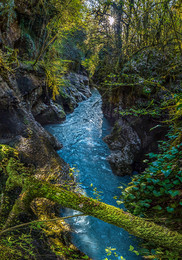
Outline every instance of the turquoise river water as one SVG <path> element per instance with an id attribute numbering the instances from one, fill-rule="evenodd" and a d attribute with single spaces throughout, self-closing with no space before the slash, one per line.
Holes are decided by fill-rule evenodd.
<path id="1" fill-rule="evenodd" d="M 61 124 L 50 125 L 45 128 L 54 135 L 63 144 L 63 148 L 58 153 L 71 167 L 75 167 L 75 175 L 78 185 L 84 194 L 95 198 L 99 195 L 100 199 L 104 202 L 118 207 L 115 197 L 120 195 L 122 191 L 118 187 L 131 181 L 129 176 L 119 177 L 113 174 L 109 164 L 106 159 L 110 152 L 109 149 L 102 139 L 106 135 L 110 133 L 111 127 L 109 123 L 104 117 L 101 108 L 101 95 L 96 91 L 94 91 L 92 97 L 80 103 L 73 113 L 67 116 L 66 121 Z M 82 251 L 94 260 L 102 260 L 106 258 L 114 260 L 121 259 L 120 256 L 122 256 L 127 260 L 139 260 L 143 258 L 129 251 L 130 244 L 137 250 L 138 239 L 122 229 L 106 223 L 93 217 L 87 216 L 82 216 L 75 218 L 69 219 L 68 223 L 70 224 L 73 230 L 72 235 L 72 242 Z M 112 251 L 117 253 L 119 257 L 114 256 L 113 252 L 111 256 L 107 256 L 105 249 L 108 247 L 116 248 Z M 66 209 L 62 214 L 65 216 L 77 214 L 79 213 L 70 209 Z M 94 188 L 96 188 L 98 192 L 94 192 Z"/>

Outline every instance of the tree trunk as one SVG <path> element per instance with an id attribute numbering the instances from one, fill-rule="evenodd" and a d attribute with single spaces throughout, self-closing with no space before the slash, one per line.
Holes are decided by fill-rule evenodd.
<path id="1" fill-rule="evenodd" d="M 118 58 L 118 60 L 119 70 L 122 66 L 123 55 L 122 44 L 122 31 L 123 27 L 121 21 L 122 21 L 123 11 L 123 1 L 121 0 L 119 2 L 119 4 L 117 4 L 113 2 L 112 4 L 115 14 L 115 32 L 116 50 L 116 55 Z"/>
<path id="2" fill-rule="evenodd" d="M 120 227 L 124 229 L 133 235 L 141 238 L 148 241 L 152 242 L 158 246 L 169 249 L 173 248 L 180 253 L 182 250 L 182 235 L 177 232 L 169 230 L 166 227 L 160 226 L 154 223 L 128 213 L 118 208 L 93 199 L 63 188 L 63 187 L 54 185 L 49 183 L 45 181 L 39 180 L 34 177 L 24 177 L 17 174 L 16 165 L 12 159 L 10 159 L 6 168 L 8 174 L 11 178 L 11 182 L 15 181 L 16 185 L 22 186 L 22 192 L 19 197 L 16 201 L 10 213 L 4 228 L 6 228 L 11 225 L 12 225 L 18 214 L 29 209 L 32 201 L 36 198 L 46 198 L 59 204 L 63 207 L 69 208 L 83 212 L 85 215 L 89 215 L 97 218 L 103 221 L 114 225 Z M 19 166 L 18 162 L 17 166 Z"/>
<path id="3" fill-rule="evenodd" d="M 114 225 L 120 227 L 124 229 L 133 235 L 141 238 L 148 241 L 152 242 L 158 246 L 170 249 L 173 248 L 178 252 L 182 251 L 182 234 L 170 230 L 165 227 L 158 225 L 154 223 L 128 213 L 123 211 L 123 210 L 88 197 L 64 189 L 48 183 L 44 183 L 40 181 L 36 180 L 32 186 L 23 198 L 24 204 L 28 206 L 33 199 L 37 197 L 43 197 L 51 200 L 65 207 L 80 211 L 87 215 L 95 217 L 103 221 Z"/>

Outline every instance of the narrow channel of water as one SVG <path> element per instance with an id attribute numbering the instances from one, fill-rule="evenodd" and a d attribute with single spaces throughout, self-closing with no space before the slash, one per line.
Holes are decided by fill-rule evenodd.
<path id="1" fill-rule="evenodd" d="M 106 135 L 110 133 L 111 128 L 108 122 L 104 117 L 101 108 L 101 99 L 100 94 L 96 91 L 94 91 L 92 97 L 85 101 L 81 102 L 72 114 L 68 115 L 66 120 L 63 124 L 51 125 L 47 126 L 46 129 L 59 139 L 58 140 L 64 145 L 63 149 L 58 152 L 62 158 L 79 172 L 75 172 L 77 181 L 78 184 L 86 195 L 94 198 L 99 197 L 102 201 L 111 205 L 117 206 L 116 199 L 112 198 L 120 195 L 121 191 L 118 187 L 123 184 L 127 184 L 130 180 L 129 176 L 122 177 L 114 176 L 109 164 L 106 159 L 110 152 L 109 149 L 102 139 Z M 130 244 L 137 249 L 137 239 L 122 229 L 106 223 L 90 216 L 83 216 L 68 220 L 74 232 L 72 234 L 72 242 L 82 251 L 94 260 L 102 260 L 107 257 L 105 250 L 108 247 L 115 248 L 115 252 L 120 256 L 122 256 L 127 260 L 138 260 L 142 258 L 129 251 Z M 63 212 L 64 216 L 76 214 L 79 212 L 68 209 Z M 112 255 L 107 258 L 109 259 L 121 259 Z M 93 189 L 96 188 L 96 193 Z"/>

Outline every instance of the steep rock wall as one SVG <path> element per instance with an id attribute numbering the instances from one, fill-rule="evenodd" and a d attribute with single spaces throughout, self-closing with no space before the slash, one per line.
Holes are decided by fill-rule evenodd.
<path id="1" fill-rule="evenodd" d="M 39 164 L 43 165 L 49 157 L 49 153 L 53 148 L 60 149 L 61 145 L 56 141 L 54 137 L 47 133 L 41 125 L 41 124 L 58 123 L 64 120 L 66 114 L 64 109 L 66 106 L 66 112 L 71 112 L 78 104 L 78 102 L 83 100 L 91 95 L 88 85 L 88 80 L 86 76 L 74 74 L 74 77 L 77 81 L 75 86 L 74 80 L 70 86 L 64 90 L 70 93 L 65 97 L 68 99 L 63 99 L 61 95 L 57 97 L 57 104 L 51 98 L 45 82 L 45 76 L 42 72 L 27 71 L 24 69 L 19 69 L 15 75 L 9 75 L 8 79 L 0 78 L 0 143 L 5 143 L 14 146 L 18 146 L 18 149 L 26 154 L 27 158 L 33 156 L 30 162 L 36 165 Z M 29 148 L 32 156 L 28 155 Z M 57 159 L 57 155 L 52 151 L 52 152 Z M 45 148 L 41 147 L 41 141 L 43 146 L 46 146 Z M 47 152 L 46 152 L 47 146 L 50 146 Z M 45 159 L 41 158 L 41 154 Z"/>
<path id="2" fill-rule="evenodd" d="M 39 68 L 35 68 L 27 62 L 23 62 L 25 55 L 30 55 L 25 57 L 31 59 L 31 55 L 34 55 L 34 48 L 36 51 L 36 45 L 39 40 L 43 21 L 41 17 L 34 15 L 34 19 L 30 21 L 32 24 L 32 31 L 27 35 L 24 26 L 25 26 L 32 16 L 32 10 L 27 2 L 21 1 L 20 3 L 16 2 L 16 8 L 13 12 L 17 13 L 13 17 L 13 23 L 11 20 L 11 26 L 7 26 L 8 22 L 6 19 L 2 20 L 0 15 L 0 51 L 6 53 L 8 48 L 18 54 L 19 60 L 14 67 L 12 71 L 4 71 L 0 66 L 0 143 L 5 143 L 15 147 L 23 153 L 25 162 L 32 163 L 36 166 L 45 167 L 51 167 L 50 158 L 54 159 L 65 166 L 66 165 L 56 154 L 55 149 L 60 149 L 61 146 L 54 137 L 47 133 L 41 125 L 62 122 L 65 118 L 67 113 L 72 112 L 79 102 L 87 98 L 91 95 L 88 78 L 84 71 L 81 71 L 80 74 L 72 72 L 67 73 L 64 77 L 67 79 L 67 83 L 55 100 L 52 99 L 52 94 L 46 83 L 46 75 L 44 69 L 39 66 Z M 33 40 L 31 33 L 35 35 Z"/>
<path id="3" fill-rule="evenodd" d="M 114 173 L 121 176 L 124 175 L 132 174 L 133 171 L 142 171 L 146 165 L 142 162 L 148 152 L 157 151 L 158 147 L 157 141 L 162 139 L 166 130 L 163 126 L 150 130 L 157 125 L 159 121 L 154 119 L 150 115 L 134 117 L 130 115 L 126 116 L 122 116 L 119 111 L 125 111 L 125 109 L 133 107 L 135 105 L 136 101 L 142 103 L 146 102 L 146 97 L 138 96 L 132 93 L 132 89 L 120 89 L 117 93 L 113 94 L 112 99 L 110 95 L 103 95 L 103 111 L 105 115 L 113 124 L 113 128 L 111 134 L 105 137 L 104 140 L 108 145 L 111 151 L 111 153 L 108 159 Z M 114 102 L 111 100 L 114 99 Z"/>

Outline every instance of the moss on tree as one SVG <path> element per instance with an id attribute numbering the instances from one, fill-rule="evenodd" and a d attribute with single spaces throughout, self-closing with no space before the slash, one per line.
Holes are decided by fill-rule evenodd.
<path id="1" fill-rule="evenodd" d="M 4 158 L 1 163 L 4 168 L 6 164 L 6 174 L 11 177 L 11 181 L 22 188 L 22 191 L 11 210 L 2 230 L 14 224 L 18 215 L 23 211 L 26 211 L 30 209 L 31 202 L 35 199 L 40 198 L 45 198 L 59 204 L 63 207 L 71 208 L 83 212 L 84 214 L 92 216 L 111 224 L 115 225 L 124 229 L 130 233 L 145 240 L 152 242 L 158 246 L 169 249 L 174 248 L 178 252 L 182 251 L 182 234 L 170 230 L 163 226 L 160 226 L 152 222 L 125 212 L 121 209 L 82 195 L 53 184 L 49 183 L 45 181 L 39 180 L 32 176 L 25 176 L 22 170 L 19 175 L 17 169 L 21 164 L 24 169 L 28 170 L 20 163 L 19 159 L 12 160 L 12 156 L 8 159 L 9 155 L 16 154 L 16 150 L 10 149 L 11 153 L 7 153 L 7 156 L 5 160 L 5 155 L 1 156 Z M 9 149 L 7 146 L 1 146 L 1 154 L 5 150 Z"/>

